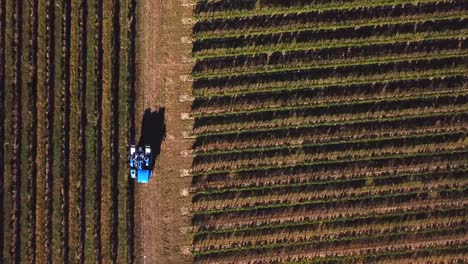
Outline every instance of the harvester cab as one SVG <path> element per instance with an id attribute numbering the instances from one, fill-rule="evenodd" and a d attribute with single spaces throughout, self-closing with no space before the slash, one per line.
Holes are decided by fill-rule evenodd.
<path id="1" fill-rule="evenodd" d="M 137 182 L 142 183 L 148 183 L 152 175 L 152 163 L 151 165 L 152 155 L 150 146 L 145 145 L 144 147 L 137 147 L 134 145 L 130 145 L 130 177 L 137 180 Z"/>

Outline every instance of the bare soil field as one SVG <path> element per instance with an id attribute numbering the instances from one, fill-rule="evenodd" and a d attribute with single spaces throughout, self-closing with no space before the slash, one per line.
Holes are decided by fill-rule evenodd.
<path id="1" fill-rule="evenodd" d="M 191 49 L 191 43 L 182 43 L 183 38 L 191 35 L 191 25 L 183 25 L 182 18 L 191 17 L 192 7 L 188 6 L 182 6 L 181 0 L 147 0 L 138 2 L 137 11 L 137 54 L 136 64 L 137 72 L 136 105 L 137 139 L 139 138 L 142 125 L 141 123 L 145 110 L 157 111 L 160 107 L 164 107 L 164 116 L 166 128 L 166 134 L 156 161 L 153 177 L 148 185 L 137 185 L 135 189 L 135 197 L 136 259 L 137 263 L 191 263 L 191 254 L 183 255 L 183 250 L 188 248 L 191 242 L 190 236 L 181 230 L 190 224 L 190 216 L 183 216 L 184 208 L 188 208 L 190 202 L 189 198 L 181 195 L 182 190 L 190 186 L 190 178 L 181 178 L 179 169 L 190 168 L 192 162 L 190 158 L 183 158 L 180 152 L 190 149 L 192 142 L 183 138 L 182 132 L 191 130 L 193 123 L 182 119 L 180 114 L 190 112 L 190 102 L 180 103 L 178 97 L 190 93 L 191 83 L 183 81 L 183 75 L 190 74 L 192 65 L 184 59 L 190 57 Z"/>

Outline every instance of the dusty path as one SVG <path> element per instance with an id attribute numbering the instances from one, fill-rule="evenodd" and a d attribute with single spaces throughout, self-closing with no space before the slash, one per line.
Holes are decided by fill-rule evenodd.
<path id="1" fill-rule="evenodd" d="M 191 130 L 193 122 L 181 120 L 181 113 L 190 112 L 190 102 L 183 103 L 179 102 L 179 97 L 190 93 L 191 86 L 189 82 L 184 82 L 180 76 L 190 74 L 192 65 L 185 62 L 191 53 L 191 44 L 182 42 L 183 37 L 190 37 L 191 25 L 183 25 L 182 19 L 191 17 L 192 7 L 183 5 L 183 0 L 143 0 L 138 2 L 137 11 L 137 26 L 138 30 L 137 49 L 137 89 L 136 107 L 137 139 L 139 138 L 142 118 L 145 110 L 149 108 L 153 111 L 160 107 L 165 107 L 166 137 L 161 147 L 161 153 L 157 160 L 153 178 L 148 185 L 137 184 L 136 193 L 135 227 L 137 239 L 136 244 L 136 257 L 137 263 L 166 264 L 182 264 L 191 262 L 191 256 L 182 253 L 184 248 L 190 246 L 190 236 L 181 231 L 190 224 L 190 217 L 182 215 L 183 208 L 189 208 L 190 199 L 181 195 L 182 190 L 189 187 L 190 183 L 189 179 L 180 177 L 180 170 L 191 168 L 191 159 L 181 157 L 180 152 L 190 149 L 192 142 L 183 139 L 182 132 Z"/>

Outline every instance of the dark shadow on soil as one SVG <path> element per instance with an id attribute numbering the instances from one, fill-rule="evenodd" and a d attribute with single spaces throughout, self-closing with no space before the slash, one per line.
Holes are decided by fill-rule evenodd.
<path id="1" fill-rule="evenodd" d="M 149 108 L 146 109 L 143 116 L 141 127 L 141 134 L 138 146 L 150 145 L 152 152 L 152 163 L 154 167 L 156 158 L 160 155 L 161 147 L 162 143 L 165 138 L 166 134 L 165 115 L 165 107 L 161 107 L 155 111 L 153 111 Z"/>

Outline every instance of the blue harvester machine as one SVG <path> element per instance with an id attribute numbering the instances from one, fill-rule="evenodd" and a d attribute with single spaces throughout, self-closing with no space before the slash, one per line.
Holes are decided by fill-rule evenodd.
<path id="1" fill-rule="evenodd" d="M 148 183 L 148 182 L 152 175 L 152 163 L 151 165 L 152 155 L 150 146 L 145 145 L 144 147 L 137 147 L 134 145 L 130 145 L 130 177 L 137 180 L 137 182 L 142 183 Z"/>

